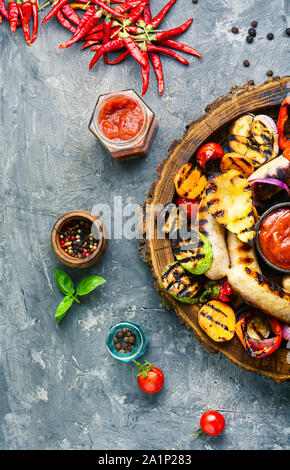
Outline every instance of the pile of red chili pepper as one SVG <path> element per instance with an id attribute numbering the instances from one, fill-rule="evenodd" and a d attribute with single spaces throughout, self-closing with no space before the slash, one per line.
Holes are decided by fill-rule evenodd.
<path id="1" fill-rule="evenodd" d="M 26 41 L 29 46 L 35 41 L 37 37 L 38 27 L 38 5 L 37 0 L 23 0 L 23 2 L 20 0 L 8 0 L 8 6 L 5 5 L 5 0 L 0 0 L 0 25 L 4 17 L 9 22 L 11 31 L 14 34 L 17 28 L 21 26 L 23 31 L 24 35 Z M 31 34 L 29 23 L 31 18 L 33 23 Z"/>
<path id="2" fill-rule="evenodd" d="M 43 20 L 41 25 L 54 17 L 67 29 L 73 33 L 72 39 L 60 45 L 60 49 L 64 49 L 79 41 L 84 41 L 82 49 L 89 47 L 95 52 L 89 66 L 91 70 L 103 55 L 105 64 L 116 65 L 125 60 L 127 56 L 132 56 L 141 67 L 141 72 L 143 83 L 143 96 L 146 92 L 149 84 L 150 70 L 151 63 L 157 78 L 159 92 L 160 96 L 164 90 L 164 75 L 160 55 L 164 54 L 171 57 L 185 65 L 190 63 L 175 50 L 177 50 L 202 58 L 194 48 L 172 39 L 187 31 L 194 19 L 190 19 L 180 26 L 166 31 L 157 29 L 171 8 L 177 0 L 170 0 L 156 16 L 152 17 L 148 0 L 80 0 L 74 0 L 78 3 L 69 3 L 69 0 L 51 0 L 44 4 L 40 10 L 52 2 L 53 7 Z M 31 44 L 36 39 L 37 29 L 38 10 L 36 0 L 21 0 L 9 0 L 7 11 L 4 0 L 0 0 L 0 14 L 8 19 L 13 35 L 17 26 L 22 25 L 27 44 Z M 33 12 L 33 35 L 30 39 L 29 22 Z M 114 60 L 109 57 L 110 52 L 121 51 L 120 55 Z M 83 15 L 79 16 L 76 10 L 83 11 Z M 111 7 L 113 3 L 119 5 Z"/>

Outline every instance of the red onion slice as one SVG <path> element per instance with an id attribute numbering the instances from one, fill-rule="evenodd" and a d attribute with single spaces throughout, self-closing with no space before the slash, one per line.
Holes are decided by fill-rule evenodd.
<path id="1" fill-rule="evenodd" d="M 250 180 L 249 183 L 252 186 L 256 184 L 256 183 L 260 183 L 271 184 L 279 187 L 282 189 L 286 190 L 287 193 L 290 197 L 290 190 L 287 184 L 277 179 L 267 178 L 258 178 L 256 179 Z"/>
<path id="2" fill-rule="evenodd" d="M 290 341 L 290 325 L 284 323 L 284 324 L 281 325 L 282 329 L 282 334 L 283 338 L 287 341 Z"/>

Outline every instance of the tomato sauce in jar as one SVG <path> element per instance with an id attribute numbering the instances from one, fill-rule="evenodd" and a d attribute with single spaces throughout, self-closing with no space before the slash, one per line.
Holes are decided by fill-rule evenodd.
<path id="1" fill-rule="evenodd" d="M 275 266 L 281 269 L 290 270 L 290 208 L 280 208 L 268 215 L 262 222 L 259 232 L 259 243 L 264 256 Z"/>
<path id="2" fill-rule="evenodd" d="M 141 108 L 137 102 L 130 98 L 125 96 L 121 96 L 112 98 L 106 102 L 100 111 L 98 122 L 100 130 L 107 139 L 114 141 L 129 141 L 138 135 L 142 128 L 144 123 L 144 114 Z"/>

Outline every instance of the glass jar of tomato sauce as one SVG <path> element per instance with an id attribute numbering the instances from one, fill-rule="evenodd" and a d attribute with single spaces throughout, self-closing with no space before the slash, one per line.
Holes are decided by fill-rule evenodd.
<path id="1" fill-rule="evenodd" d="M 153 112 L 145 103 L 134 90 L 125 90 L 118 92 L 110 93 L 99 97 L 89 124 L 89 128 L 93 134 L 97 137 L 101 144 L 106 148 L 113 158 L 120 160 L 138 157 L 143 157 L 147 155 L 158 126 L 157 118 Z"/>

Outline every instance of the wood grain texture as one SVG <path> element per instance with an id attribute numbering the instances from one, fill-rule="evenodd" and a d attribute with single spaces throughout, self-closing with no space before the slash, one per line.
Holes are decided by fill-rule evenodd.
<path id="1" fill-rule="evenodd" d="M 233 87 L 227 95 L 219 98 L 206 107 L 207 114 L 197 119 L 187 126 L 183 139 L 173 142 L 169 149 L 169 155 L 157 168 L 158 177 L 152 185 L 147 195 L 145 205 L 153 208 L 157 204 L 166 204 L 173 200 L 175 191 L 173 179 L 180 167 L 192 159 L 199 146 L 208 141 L 214 141 L 224 146 L 227 141 L 229 124 L 238 117 L 249 112 L 267 114 L 277 120 L 280 104 L 290 91 L 290 75 L 283 78 L 275 77 L 261 85 L 255 87 L 248 83 L 241 87 Z M 288 356 L 289 351 L 281 347 L 273 354 L 261 359 L 252 358 L 242 346 L 236 335 L 231 342 L 217 343 L 210 339 L 198 324 L 197 315 L 198 307 L 194 305 L 188 305 L 177 301 L 168 294 L 162 288 L 160 273 L 164 267 L 175 259 L 171 247 L 170 240 L 159 239 L 155 230 L 156 225 L 153 212 L 147 209 L 148 216 L 145 222 L 154 228 L 154 233 L 146 233 L 146 239 L 139 242 L 139 250 L 144 261 L 151 266 L 152 273 L 155 280 L 155 286 L 167 308 L 172 307 L 185 325 L 192 328 L 195 338 L 199 340 L 208 352 L 221 352 L 231 361 L 247 370 L 259 372 L 270 377 L 278 383 L 290 378 L 290 366 Z"/>

